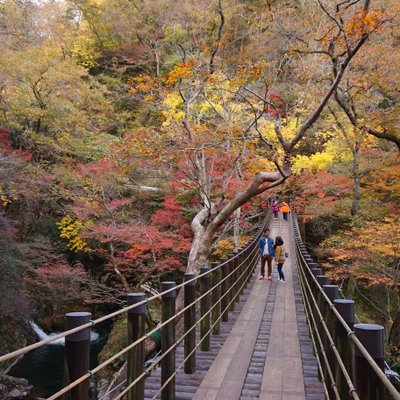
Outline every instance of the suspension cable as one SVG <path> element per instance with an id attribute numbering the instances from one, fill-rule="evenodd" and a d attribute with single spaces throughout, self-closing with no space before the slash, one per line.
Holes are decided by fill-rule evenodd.
<path id="1" fill-rule="evenodd" d="M 221 310 L 221 314 L 218 319 L 214 322 L 210 328 L 204 335 L 199 342 L 183 361 L 176 369 L 174 373 L 173 373 L 159 390 L 156 395 L 168 384 L 191 355 L 192 355 L 205 339 L 207 335 L 211 332 L 213 327 L 221 320 L 223 313 L 227 311 L 232 303 L 236 300 L 234 297 L 227 305 L 224 310 Z M 212 310 L 220 303 L 217 302 L 199 319 L 196 322 L 191 328 L 174 343 L 154 364 L 158 364 L 160 360 L 164 358 L 170 351 L 176 348 L 179 343 L 205 318 L 211 314 Z M 148 373 L 148 370 L 151 370 L 154 365 L 152 365 L 133 381 L 116 397 L 112 400 L 119 400 Z M 229 291 L 234 287 L 237 282 L 241 278 L 247 273 L 247 270 L 253 267 L 252 263 L 253 263 L 256 257 L 253 257 L 246 270 L 242 272 L 237 281 L 234 282 L 226 292 L 221 296 L 220 300 L 229 294 Z M 246 280 L 240 287 L 240 290 L 246 284 Z M 219 285 L 215 285 L 211 290 L 212 290 Z M 257 256 L 257 253 L 254 254 Z"/>
<path id="2" fill-rule="evenodd" d="M 321 286 L 315 277 L 312 273 L 304 257 L 301 252 L 297 251 L 300 261 L 305 267 L 305 269 L 313 282 L 317 287 L 324 300 L 337 319 L 341 323 L 343 327 L 346 331 L 348 336 L 352 340 L 354 344 L 357 348 L 362 354 L 384 385 L 389 392 L 395 400 L 400 400 L 400 394 L 393 385 L 360 341 L 337 310 L 336 308 L 324 291 L 322 290 Z M 298 232 L 298 223 L 297 218 L 294 218 L 294 224 Z M 318 311 L 320 309 L 317 307 Z M 297 249 L 297 242 L 296 247 Z"/>
<path id="3" fill-rule="evenodd" d="M 304 271 L 300 268 L 300 278 L 302 290 L 305 295 L 304 298 L 307 304 L 308 310 L 316 310 L 319 320 L 319 322 L 323 328 L 326 336 L 329 342 L 329 347 L 332 349 L 339 366 L 345 378 L 346 382 L 349 387 L 349 391 L 355 400 L 359 400 L 359 397 L 343 362 L 338 351 L 320 310 L 313 294 L 310 286 L 304 275 Z M 310 312 L 311 319 L 313 328 L 317 336 L 321 353 L 323 354 L 323 358 L 326 366 L 331 383 L 331 388 L 334 390 L 336 398 L 340 398 L 335 381 L 321 338 L 321 336 L 317 328 L 317 322 L 312 312 Z M 310 304 L 309 297 L 312 299 L 312 304 Z"/>
<path id="4" fill-rule="evenodd" d="M 257 255 L 257 248 L 255 245 L 254 247 L 244 260 L 243 260 L 227 275 L 218 283 L 212 287 L 205 293 L 196 299 L 196 300 L 162 323 L 158 325 L 146 334 L 117 353 L 104 362 L 80 377 L 51 396 L 46 400 L 55 400 L 75 387 L 93 375 L 136 346 L 146 339 L 150 337 L 150 335 L 158 331 L 182 314 L 188 309 L 199 302 L 203 298 L 209 294 L 223 282 L 231 277 L 250 257 L 253 252 Z M 203 277 L 216 270 L 226 263 L 225 261 L 216 267 L 211 269 L 205 273 L 201 274 L 197 277 L 185 282 L 185 284 L 192 282 L 202 277 Z M 184 285 L 181 284 L 165 291 L 156 296 L 153 296 L 154 298 L 170 292 Z M 175 348 L 178 343 L 189 333 L 187 332 L 179 341 L 174 343 L 166 353 L 164 353 L 161 359 L 170 351 Z M 221 298 L 225 297 L 234 286 L 238 284 L 236 280 L 231 285 L 225 294 Z M 146 303 L 146 300 L 135 304 L 137 305 Z M 238 253 L 235 257 L 226 261 L 231 261 L 241 253 Z M 257 239 L 257 238 L 247 248 L 251 247 Z M 210 309 L 212 310 L 219 303 L 217 303 Z M 208 312 L 201 320 L 207 316 Z M 242 274 L 239 278 L 240 278 L 244 275 Z M 266 223 L 262 226 L 264 227 Z"/>
<path id="5" fill-rule="evenodd" d="M 62 332 L 33 344 L 1 356 L 0 357 L 0 363 L 27 353 L 33 350 L 48 344 L 56 340 L 88 328 L 92 327 L 121 314 L 136 308 L 151 301 L 161 298 L 162 296 L 175 290 L 179 289 L 192 282 L 211 273 L 215 270 L 220 268 L 238 257 L 254 244 L 258 239 L 260 233 L 262 232 L 269 221 L 270 213 L 268 213 L 254 240 L 248 243 L 247 246 L 231 258 L 226 260 L 215 267 L 204 273 L 199 275 L 192 279 L 184 282 L 174 287 L 152 296 L 142 301 L 123 308 L 100 318 L 78 326 L 67 331 Z"/>

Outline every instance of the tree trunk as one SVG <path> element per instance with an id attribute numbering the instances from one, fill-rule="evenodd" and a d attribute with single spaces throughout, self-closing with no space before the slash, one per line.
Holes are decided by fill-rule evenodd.
<path id="1" fill-rule="evenodd" d="M 352 169 L 353 177 L 353 199 L 351 213 L 354 216 L 358 214 L 359 210 L 359 199 L 360 195 L 359 188 L 360 190 L 359 169 L 359 150 L 360 146 L 358 141 L 356 141 L 353 151 L 353 171 Z"/>

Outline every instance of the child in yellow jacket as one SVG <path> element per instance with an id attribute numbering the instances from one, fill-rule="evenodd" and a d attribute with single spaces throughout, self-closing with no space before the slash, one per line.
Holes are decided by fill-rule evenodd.
<path id="1" fill-rule="evenodd" d="M 275 240 L 275 246 L 274 244 L 275 254 L 275 260 L 277 264 L 279 279 L 278 281 L 283 282 L 285 282 L 285 278 L 282 268 L 283 270 L 283 265 L 288 255 L 285 251 L 283 245 L 284 243 L 282 237 L 278 236 L 277 236 Z"/>

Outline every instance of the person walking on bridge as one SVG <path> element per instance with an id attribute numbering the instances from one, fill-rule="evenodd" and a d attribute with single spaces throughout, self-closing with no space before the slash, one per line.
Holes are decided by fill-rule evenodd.
<path id="1" fill-rule="evenodd" d="M 278 236 L 277 236 L 275 240 L 274 251 L 275 249 L 275 260 L 277 264 L 277 266 L 279 277 L 279 281 L 281 282 L 285 282 L 285 277 L 283 271 L 283 265 L 288 255 L 283 246 L 284 243 L 282 237 Z"/>
<path id="2" fill-rule="evenodd" d="M 260 237 L 259 244 L 259 252 L 261 256 L 261 264 L 260 275 L 259 280 L 263 280 L 265 276 L 265 265 L 267 262 L 268 270 L 268 280 L 272 280 L 272 260 L 275 253 L 274 246 L 274 240 L 270 236 L 270 229 L 266 228 L 264 232 L 263 236 Z"/>
<path id="3" fill-rule="evenodd" d="M 274 218 L 277 219 L 278 219 L 278 215 L 279 211 L 280 210 L 279 205 L 277 200 L 275 200 L 272 205 L 272 210 L 274 214 Z"/>
<path id="4" fill-rule="evenodd" d="M 282 202 L 280 207 L 280 211 L 281 211 L 283 215 L 283 218 L 286 222 L 288 219 L 288 213 L 290 212 L 290 208 L 288 204 L 286 202 Z"/>

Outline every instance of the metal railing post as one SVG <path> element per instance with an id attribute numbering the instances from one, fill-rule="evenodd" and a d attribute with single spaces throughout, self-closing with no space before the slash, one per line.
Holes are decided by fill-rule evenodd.
<path id="1" fill-rule="evenodd" d="M 213 270 L 211 279 L 212 281 L 211 286 L 214 287 L 211 297 L 211 304 L 214 306 L 212 310 L 212 326 L 213 324 L 212 332 L 215 336 L 220 334 L 220 328 L 221 306 L 221 268 L 217 268 L 219 264 L 218 262 L 214 262 L 210 265 Z"/>
<path id="2" fill-rule="evenodd" d="M 176 289 L 162 295 L 162 323 L 168 320 L 176 314 Z M 162 353 L 164 354 L 175 344 L 175 321 L 173 320 L 161 328 L 161 343 Z M 175 371 L 175 349 L 169 351 L 161 361 L 161 385 L 163 386 Z M 175 377 L 173 377 L 162 390 L 161 395 L 162 400 L 175 400 Z M 161 292 L 163 292 L 176 287 L 176 282 L 165 281 L 161 283 Z"/>
<path id="3" fill-rule="evenodd" d="M 211 297 L 210 292 L 200 299 L 200 319 L 201 317 L 200 326 L 200 340 L 202 340 L 200 347 L 201 351 L 209 351 L 210 347 L 210 315 L 209 311 L 210 309 Z M 210 286 L 210 274 L 206 274 L 205 276 L 200 277 L 200 295 L 202 296 L 209 290 Z M 210 271 L 209 267 L 200 267 L 200 273 L 201 275 Z"/>
<path id="4" fill-rule="evenodd" d="M 65 357 L 64 380 L 66 384 L 70 383 L 81 377 L 82 375 L 86 374 L 89 369 L 90 349 L 90 328 L 86 328 L 78 332 L 65 336 Z M 66 331 L 87 323 L 91 321 L 91 313 L 87 312 L 73 312 L 65 314 L 65 325 Z M 70 390 L 63 398 L 65 400 L 89 400 L 89 379 L 86 380 Z"/>
<path id="5" fill-rule="evenodd" d="M 229 273 L 229 267 L 227 263 L 224 262 L 228 259 L 225 258 L 221 259 L 221 264 L 225 263 L 225 264 L 221 266 L 221 275 L 222 273 L 221 282 L 221 301 L 222 321 L 226 323 L 229 319 L 229 313 L 227 308 L 229 300 L 229 297 L 227 293 L 229 285 L 229 279 L 225 279 Z"/>
<path id="6" fill-rule="evenodd" d="M 128 311 L 127 317 L 128 319 L 127 329 L 128 339 L 128 344 L 135 342 L 145 334 L 145 320 L 146 304 L 143 304 Z M 144 372 L 145 355 L 144 350 L 145 343 L 143 341 L 127 352 L 127 385 L 128 385 Z M 144 377 L 138 382 L 127 392 L 127 400 L 140 400 L 144 399 Z M 129 293 L 127 296 L 127 302 L 128 306 L 144 301 L 146 297 L 144 293 Z"/>
<path id="7" fill-rule="evenodd" d="M 352 381 L 353 381 L 353 357 L 354 353 L 352 344 L 348 337 L 347 331 L 335 315 L 334 320 L 334 326 L 333 337 L 335 345 L 346 369 Z M 347 324 L 351 330 L 353 329 L 355 318 L 355 302 L 352 300 L 337 299 L 333 301 L 336 309 Z M 338 364 L 336 365 L 335 372 L 335 378 L 340 396 L 343 400 L 349 398 L 349 387 Z"/>
<path id="8" fill-rule="evenodd" d="M 313 276 L 312 278 L 311 276 L 310 277 L 310 285 L 313 292 L 314 297 L 317 299 L 320 291 L 318 287 L 318 286 L 313 279 L 311 279 L 314 277 L 316 280 L 316 277 L 322 275 L 322 270 L 323 269 L 319 268 L 314 267 L 316 268 L 311 268 L 311 272 Z"/>
<path id="9" fill-rule="evenodd" d="M 240 247 L 239 252 L 241 252 L 238 259 L 239 264 L 241 264 L 239 271 L 240 274 L 243 274 L 240 280 L 240 285 L 241 287 L 239 295 L 242 296 L 244 292 L 246 285 L 246 266 L 244 262 L 243 264 L 244 256 L 243 248 L 241 248 Z"/>
<path id="10" fill-rule="evenodd" d="M 234 311 L 235 309 L 235 302 L 233 301 L 234 297 L 234 274 L 233 272 L 235 267 L 234 264 L 234 260 L 230 260 L 228 263 L 229 267 L 228 271 L 229 271 L 230 276 L 228 280 L 229 284 L 229 292 L 228 297 L 230 305 L 229 306 L 229 311 Z M 231 253 L 227 255 L 229 256 L 227 257 L 232 258 L 235 254 Z"/>
<path id="11" fill-rule="evenodd" d="M 383 400 L 386 398 L 385 393 L 385 387 L 383 383 L 379 378 L 358 348 L 356 346 L 355 351 L 355 370 L 356 386 L 360 399 L 365 400 Z M 376 324 L 354 324 L 354 331 L 356 336 L 380 368 L 384 371 L 384 327 Z"/>
<path id="12" fill-rule="evenodd" d="M 329 366 L 331 370 L 332 374 L 332 380 L 331 385 L 328 385 L 328 393 L 332 399 L 335 397 L 333 387 L 335 376 L 334 376 L 336 365 L 336 360 L 333 351 L 330 346 L 330 342 L 324 330 L 322 333 L 324 350 L 326 354 Z M 329 332 L 333 332 L 333 313 L 326 301 L 323 301 L 324 305 L 322 313 L 324 320 Z M 323 290 L 329 299 L 332 303 L 339 297 L 338 285 L 323 285 Z M 328 375 L 328 366 L 324 365 L 323 371 L 326 378 Z"/>
<path id="13" fill-rule="evenodd" d="M 196 352 L 194 351 L 196 344 L 196 329 L 194 328 L 185 336 L 184 341 L 184 356 L 186 360 L 184 364 L 184 372 L 188 374 L 193 374 L 196 370 Z M 196 305 L 194 304 L 184 311 L 184 329 L 185 333 L 189 331 L 196 323 Z M 192 281 L 184 286 L 184 304 L 185 308 L 191 304 L 196 300 L 196 281 Z M 184 282 L 190 281 L 195 278 L 195 273 L 184 273 Z M 189 355 L 192 351 L 192 353 L 189 357 Z"/>
<path id="14" fill-rule="evenodd" d="M 316 279 L 320 286 L 323 287 L 325 285 L 329 285 L 330 281 L 329 277 L 325 275 L 316 275 Z"/>
<path id="15" fill-rule="evenodd" d="M 235 271 L 233 275 L 234 281 L 233 291 L 234 301 L 236 304 L 239 300 L 239 289 L 240 285 L 239 280 L 240 272 L 238 268 L 239 264 L 240 265 L 237 251 L 235 251 L 234 254 L 234 258 L 233 267 Z"/>
<path id="16" fill-rule="evenodd" d="M 250 247 L 247 247 L 244 253 L 244 258 L 248 258 L 247 259 L 244 264 L 244 268 L 246 269 L 247 273 L 246 277 L 247 283 L 247 284 L 250 282 L 252 274 L 254 270 L 254 267 L 252 266 L 250 261 L 251 261 L 249 257 L 250 257 L 251 249 Z M 257 260 L 258 262 L 258 259 Z"/>

